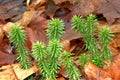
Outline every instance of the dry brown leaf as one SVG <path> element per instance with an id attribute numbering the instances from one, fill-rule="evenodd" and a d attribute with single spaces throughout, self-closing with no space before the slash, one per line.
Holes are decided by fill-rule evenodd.
<path id="1" fill-rule="evenodd" d="M 18 6 L 22 6 L 23 8 L 23 1 L 25 0 L 9 0 L 5 1 L 7 0 L 2 0 L 0 3 L 0 19 L 4 20 L 12 18 L 16 16 L 18 16 L 23 12 L 19 10 L 21 8 Z M 22 8 L 21 10 L 23 10 Z"/>
<path id="2" fill-rule="evenodd" d="M 27 0 L 26 4 L 28 8 L 28 9 L 33 10 L 40 10 L 45 8 L 45 5 L 44 4 L 49 0 Z M 31 4 L 30 5 L 30 3 L 31 3 Z"/>
<path id="3" fill-rule="evenodd" d="M 0 66 L 4 65 L 13 64 L 16 58 L 16 56 L 12 54 L 7 53 L 9 52 L 3 52 L 5 51 L 1 49 L 1 45 L 0 48 Z"/>
<path id="4" fill-rule="evenodd" d="M 0 43 L 2 42 L 4 35 L 3 30 L 4 29 L 0 28 Z"/>
<path id="5" fill-rule="evenodd" d="M 26 26 L 30 23 L 33 18 L 35 14 L 35 11 L 33 10 L 29 11 L 26 11 L 23 15 L 22 19 L 21 19 L 15 24 L 18 24 L 22 26 Z"/>
<path id="6" fill-rule="evenodd" d="M 0 69 L 0 80 L 17 80 L 19 79 L 15 76 L 17 75 L 14 75 L 14 72 L 11 66 L 9 65 L 5 66 L 2 66 Z"/>
<path id="7" fill-rule="evenodd" d="M 84 69 L 85 73 L 87 76 L 88 80 L 100 80 L 98 79 L 103 80 L 104 80 L 108 78 L 111 78 L 111 75 L 100 68 L 99 68 L 90 62 L 89 62 L 85 65 Z"/>
<path id="8" fill-rule="evenodd" d="M 68 40 L 65 40 L 61 41 L 62 47 L 63 45 L 63 50 L 70 52 L 70 41 Z"/>
<path id="9" fill-rule="evenodd" d="M 36 13 L 33 19 L 29 25 L 29 27 L 31 27 L 35 28 L 39 30 L 39 29 L 43 30 L 43 31 L 47 29 L 48 21 L 50 21 L 45 18 L 39 15 L 43 12 L 39 11 L 37 12 Z"/>
<path id="10" fill-rule="evenodd" d="M 97 80 L 101 79 L 102 80 L 107 79 L 116 80 L 120 80 L 120 69 L 119 71 L 120 65 L 120 54 L 119 54 L 115 56 L 114 57 L 113 62 L 111 66 L 106 68 L 102 68 L 104 69 L 98 67 L 93 64 L 89 62 L 85 65 L 84 69 L 85 73 L 87 76 L 89 80 Z"/>
<path id="11" fill-rule="evenodd" d="M 46 6 L 45 11 L 43 14 L 49 17 L 49 18 L 58 17 L 64 20 L 67 25 L 69 26 L 69 24 L 67 23 L 69 23 L 72 16 L 75 15 L 79 15 L 86 16 L 90 14 L 91 13 L 98 14 L 96 15 L 102 14 L 103 14 L 103 15 L 107 20 L 109 24 L 112 24 L 116 19 L 120 18 L 120 9 L 119 11 L 120 5 L 120 1 L 118 0 L 55 0 L 51 1 L 53 0 L 48 0 L 46 5 L 44 6 Z"/>
<path id="12" fill-rule="evenodd" d="M 60 67 L 59 74 L 60 74 L 65 77 L 69 76 L 67 75 L 65 67 L 63 65 Z"/>
<path id="13" fill-rule="evenodd" d="M 27 47 L 31 49 L 32 48 L 32 44 L 37 41 L 40 41 L 46 44 L 48 43 L 48 40 L 44 31 L 40 29 L 32 28 L 26 28 L 28 27 L 25 28 L 27 35 L 27 39 L 26 43 Z"/>
<path id="14" fill-rule="evenodd" d="M 71 41 L 71 40 L 80 38 L 83 37 L 74 30 L 70 28 L 69 28 L 65 30 L 65 34 L 63 36 L 63 40 L 67 40 Z"/>
<path id="15" fill-rule="evenodd" d="M 61 77 L 59 78 L 56 79 L 58 80 L 65 80 L 65 78 Z"/>
<path id="16" fill-rule="evenodd" d="M 11 64 L 13 65 L 2 66 L 0 69 L 0 80 L 23 80 L 32 74 L 38 71 L 37 66 L 34 66 L 29 69 L 25 70 L 24 70 L 20 68 L 20 64 Z"/>
<path id="17" fill-rule="evenodd" d="M 53 1 L 54 0 L 48 0 L 47 4 L 46 5 L 45 14 L 51 18 L 53 18 L 54 15 L 58 7 L 57 6 Z"/>
<path id="18" fill-rule="evenodd" d="M 98 6 L 98 13 L 105 15 L 104 16 L 107 20 L 109 24 L 113 24 L 112 23 L 116 21 L 114 20 L 120 18 L 120 1 L 118 0 L 100 0 Z"/>
<path id="19" fill-rule="evenodd" d="M 9 22 L 7 24 L 3 25 L 3 27 L 2 28 L 6 35 L 8 36 L 9 33 L 12 26 L 16 24 L 15 23 Z"/>

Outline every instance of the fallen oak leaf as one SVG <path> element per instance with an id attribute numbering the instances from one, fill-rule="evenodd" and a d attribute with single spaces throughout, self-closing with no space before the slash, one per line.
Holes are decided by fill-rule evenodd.
<path id="1" fill-rule="evenodd" d="M 35 14 L 35 11 L 33 10 L 29 11 L 26 11 L 23 15 L 22 19 L 21 19 L 17 22 L 15 23 L 21 25 L 22 26 L 26 26 L 30 23 L 33 18 Z"/>
<path id="2" fill-rule="evenodd" d="M 2 66 L 0 69 L 1 70 L 0 73 L 0 79 L 3 80 L 8 80 L 6 79 L 11 80 L 23 80 L 34 73 L 38 71 L 38 69 L 36 65 L 35 65 L 29 69 L 25 70 L 24 70 L 20 68 L 20 64 L 11 64 L 13 65 Z"/>
<path id="3" fill-rule="evenodd" d="M 103 79 L 101 80 L 107 79 L 116 80 L 120 80 L 120 75 L 119 77 L 120 73 L 119 69 L 120 67 L 120 54 L 119 54 L 115 56 L 114 57 L 112 66 L 105 68 L 100 68 L 90 62 L 87 63 L 84 68 L 85 73 L 87 76 L 89 80 L 96 80 Z"/>
<path id="4" fill-rule="evenodd" d="M 120 18 L 120 1 L 118 0 L 100 0 L 98 5 L 98 9 L 97 10 L 99 14 L 103 14 L 103 15 L 107 20 L 109 24 L 111 24 L 116 21 L 114 20 Z"/>
<path id="5" fill-rule="evenodd" d="M 30 1 L 32 0 L 27 0 L 26 4 L 28 9 L 33 10 L 40 10 L 45 8 L 45 7 L 44 3 L 45 4 L 48 0 L 34 0 Z M 42 7 L 43 5 L 44 5 L 44 7 Z M 30 5 L 30 3 L 31 3 L 31 4 Z"/>
<path id="6" fill-rule="evenodd" d="M 11 64 L 13 64 L 16 59 L 16 56 L 12 54 L 6 53 L 1 50 L 0 51 L 0 56 L 1 54 L 0 59 L 0 66 Z"/>
<path id="7" fill-rule="evenodd" d="M 15 74 L 14 76 L 14 72 L 10 65 L 6 65 L 8 66 L 2 66 L 0 69 L 0 80 L 18 80 L 18 78 L 17 78 Z"/>
<path id="8" fill-rule="evenodd" d="M 90 62 L 87 62 L 84 67 L 85 74 L 87 75 L 88 80 L 100 80 L 98 79 L 104 80 L 108 78 L 112 79 L 110 74 L 106 72 L 100 68 Z"/>
<path id="9" fill-rule="evenodd" d="M 47 28 L 49 20 L 39 15 L 43 12 L 41 11 L 36 11 L 36 13 L 34 17 L 29 25 L 29 27 L 39 29 L 45 31 Z"/>
<path id="10" fill-rule="evenodd" d="M 1 10 L 0 15 L 0 19 L 4 20 L 9 19 L 20 14 L 20 11 L 11 11 L 16 9 L 14 8 L 18 8 L 17 9 L 19 8 L 17 7 L 22 5 L 24 0 L 16 0 L 18 1 L 14 0 L 8 0 L 6 1 L 2 0 L 0 4 L 0 12 Z"/>
<path id="11" fill-rule="evenodd" d="M 2 28 L 8 38 L 10 30 L 13 25 L 15 25 L 15 23 L 9 22 L 8 23 L 2 26 Z"/>
<path id="12" fill-rule="evenodd" d="M 25 27 L 26 32 L 27 36 L 26 46 L 30 49 L 32 48 L 32 44 L 37 41 L 43 42 L 43 43 L 47 44 L 48 42 L 47 36 L 46 35 L 44 31 L 40 29 L 37 29 L 33 27 Z"/>

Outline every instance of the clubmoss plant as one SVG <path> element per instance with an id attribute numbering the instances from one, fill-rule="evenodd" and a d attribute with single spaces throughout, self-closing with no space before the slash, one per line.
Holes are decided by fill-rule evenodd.
<path id="1" fill-rule="evenodd" d="M 43 78 L 41 78 L 47 80 L 45 79 L 56 80 L 56 77 L 58 72 L 57 71 L 59 70 L 59 66 L 58 62 L 59 64 L 58 60 L 59 56 L 62 52 L 62 47 L 59 41 L 55 39 L 56 40 L 51 40 L 48 45 L 48 47 L 47 47 L 42 43 L 38 42 L 34 43 L 33 47 L 32 48 L 33 53 L 32 54 L 34 55 L 35 59 L 38 63 L 39 68 L 43 76 Z M 48 59 L 45 58 L 48 57 Z"/>
<path id="2" fill-rule="evenodd" d="M 59 69 L 59 64 L 57 63 L 59 63 L 58 59 L 60 55 L 62 52 L 62 46 L 59 41 L 60 40 L 54 39 L 50 41 L 47 48 L 49 55 L 49 62 L 50 68 L 49 66 L 50 72 L 48 73 L 52 75 L 48 78 L 50 78 L 50 80 L 55 80 L 56 78 L 56 76 L 58 72 L 57 72 Z"/>
<path id="3" fill-rule="evenodd" d="M 43 77 L 42 79 L 45 80 L 43 79 L 47 80 L 46 79 L 52 80 L 56 80 L 56 79 L 60 64 L 59 64 L 61 60 L 64 60 L 64 62 L 66 58 L 67 59 L 69 60 L 65 62 L 66 64 L 65 63 L 65 67 L 67 70 L 67 74 L 68 74 L 70 79 L 73 80 L 80 80 L 80 74 L 79 70 L 75 66 L 71 57 L 70 56 L 71 56 L 69 52 L 69 56 L 68 54 L 66 51 L 65 54 L 64 53 L 62 57 L 60 60 L 60 55 L 63 53 L 62 46 L 60 43 L 60 41 L 62 38 L 64 31 L 64 24 L 62 20 L 58 19 L 54 18 L 56 19 L 53 18 L 49 23 L 48 26 L 47 33 L 49 40 L 48 46 L 46 46 L 42 43 L 38 42 L 34 43 L 33 47 L 32 48 L 32 52 L 33 50 L 32 54 L 34 55 L 35 59 L 38 63 L 38 65 Z M 69 65 L 66 65 L 67 64 Z"/>
<path id="4" fill-rule="evenodd" d="M 65 51 L 59 56 L 62 58 L 60 62 L 65 68 L 67 73 L 70 80 L 80 80 L 80 73 L 78 69 L 74 64 L 73 58 L 71 54 L 71 53 Z"/>
<path id="5" fill-rule="evenodd" d="M 56 79 L 58 71 L 57 73 L 58 69 L 59 71 L 59 66 L 58 62 L 60 61 L 58 61 L 59 55 L 63 52 L 62 49 L 62 45 L 60 43 L 60 39 L 61 41 L 64 31 L 63 32 L 64 28 L 64 24 L 62 20 L 55 18 L 54 20 L 54 18 L 49 22 L 47 32 L 46 30 L 47 34 L 47 37 L 48 35 L 49 41 L 48 46 L 45 46 L 43 43 L 37 42 L 34 44 L 32 49 L 33 53 L 32 54 L 34 55 L 35 59 L 38 63 L 39 69 L 40 69 L 43 76 L 42 80 L 43 79 L 57 80 Z"/>
<path id="6" fill-rule="evenodd" d="M 79 33 L 83 35 L 83 38 L 86 44 L 85 43 L 86 47 L 86 50 L 87 48 L 90 54 L 91 62 L 100 67 L 102 67 L 103 63 L 103 60 L 110 59 L 111 55 L 111 52 L 108 46 L 111 40 L 113 35 L 109 33 L 111 32 L 109 28 L 105 28 L 107 27 L 101 29 L 99 32 L 98 38 L 102 45 L 102 51 L 101 53 L 101 48 L 99 48 L 98 44 L 97 44 L 95 36 L 94 38 L 95 31 L 96 31 L 98 27 L 98 23 L 97 20 L 96 20 L 94 15 L 90 14 L 86 19 L 82 17 L 78 16 L 74 15 L 76 16 L 73 16 L 72 21 L 72 25 L 75 30 Z M 87 56 L 83 54 L 84 55 L 80 55 L 79 59 L 81 66 L 85 66 L 84 65 L 87 61 L 88 56 Z"/>
<path id="7" fill-rule="evenodd" d="M 84 54 L 81 54 L 79 57 L 79 62 L 82 67 L 85 67 L 83 66 L 87 63 L 86 62 L 90 61 L 90 58 L 88 54 L 87 56 L 84 52 Z"/>
<path id="8" fill-rule="evenodd" d="M 47 52 L 45 44 L 42 43 L 37 41 L 37 42 L 33 44 L 32 49 L 32 53 L 35 59 L 38 63 L 38 66 L 42 75 L 43 75 L 43 76 L 42 80 L 43 79 L 49 78 L 50 69 L 49 68 L 49 64 L 46 59 L 46 56 Z"/>
<path id="9" fill-rule="evenodd" d="M 62 20 L 55 18 L 51 18 L 53 19 L 49 22 L 47 31 L 47 35 L 50 40 L 55 39 L 59 40 L 62 39 L 64 31 L 63 32 L 64 28 L 64 24 Z"/>
<path id="10" fill-rule="evenodd" d="M 10 40 L 13 44 L 15 47 L 16 45 L 17 51 L 19 54 L 18 58 L 17 58 L 19 61 L 21 65 L 22 70 L 23 69 L 27 69 L 30 68 L 31 65 L 29 60 L 28 53 L 28 49 L 24 46 L 26 45 L 24 45 L 26 40 L 26 36 L 25 31 L 21 28 L 23 27 L 15 25 L 11 27 L 10 34 L 9 33 Z"/>
<path id="11" fill-rule="evenodd" d="M 82 17 L 78 16 L 74 15 L 76 16 L 73 16 L 72 21 L 72 27 L 73 25 L 72 29 L 73 28 L 79 33 L 83 35 L 85 43 L 86 43 L 85 46 L 86 44 L 86 49 L 88 49 L 88 51 L 93 55 L 91 56 L 96 56 L 96 53 L 100 52 L 98 50 L 97 44 L 96 46 L 96 41 L 94 37 L 94 33 L 97 28 L 97 24 L 98 24 L 96 19 L 95 21 L 95 16 L 91 14 L 87 17 L 87 20 Z"/>
<path id="12" fill-rule="evenodd" d="M 49 63 L 50 67 L 49 65 L 50 72 L 48 73 L 52 76 L 49 77 L 50 80 L 55 80 L 56 78 L 58 68 L 59 70 L 58 60 L 59 56 L 62 52 L 62 47 L 60 43 L 60 41 L 62 38 L 64 31 L 63 32 L 64 28 L 64 24 L 62 20 L 55 18 L 54 18 L 49 22 L 47 31 L 47 35 L 49 39 L 50 40 L 48 45 L 47 50 L 49 54 L 48 53 L 49 57 Z"/>
<path id="13" fill-rule="evenodd" d="M 112 53 L 109 47 L 109 43 L 111 42 L 113 35 L 111 30 L 107 27 L 102 27 L 99 32 L 99 36 L 98 34 L 99 38 L 99 39 L 102 45 L 101 58 L 104 60 L 111 59 Z"/>

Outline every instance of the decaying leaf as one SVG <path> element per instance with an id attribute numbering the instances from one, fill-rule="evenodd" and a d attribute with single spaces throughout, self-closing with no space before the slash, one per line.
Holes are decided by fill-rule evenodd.
<path id="1" fill-rule="evenodd" d="M 89 62 L 85 65 L 84 69 L 85 71 L 86 76 L 87 74 L 88 80 L 100 80 L 98 79 L 104 80 L 108 78 L 112 79 L 110 74 L 104 71 L 93 64 Z"/>
<path id="2" fill-rule="evenodd" d="M 20 64 L 11 64 L 13 65 L 2 66 L 0 69 L 0 80 L 23 80 L 32 74 L 38 71 L 38 70 L 37 66 L 34 66 L 29 69 L 25 70 L 23 70 L 20 68 Z"/>
<path id="3" fill-rule="evenodd" d="M 18 78 L 17 78 L 15 74 L 14 76 L 14 72 L 11 66 L 9 65 L 7 66 L 2 66 L 0 69 L 0 80 L 18 80 Z"/>
<path id="4" fill-rule="evenodd" d="M 27 0 L 26 4 L 28 8 L 28 9 L 33 10 L 40 10 L 45 8 L 44 4 L 49 0 Z M 31 4 L 30 5 L 30 3 L 31 3 Z"/>
<path id="5" fill-rule="evenodd" d="M 2 42 L 4 35 L 3 30 L 4 29 L 0 28 L 0 43 Z"/>
<path id="6" fill-rule="evenodd" d="M 61 41 L 62 47 L 63 45 L 63 50 L 70 52 L 70 41 L 68 40 L 65 40 Z"/>
<path id="7" fill-rule="evenodd" d="M 26 26 L 30 23 L 33 18 L 35 14 L 35 11 L 33 10 L 29 11 L 26 11 L 23 15 L 22 19 L 21 19 L 16 23 L 22 26 Z"/>
<path id="8" fill-rule="evenodd" d="M 22 12 L 23 8 L 21 9 L 20 10 L 20 6 L 23 7 L 24 0 L 2 0 L 0 3 L 0 19 L 4 20 L 12 18 L 16 16 L 19 16 Z"/>
<path id="9" fill-rule="evenodd" d="M 63 36 L 63 40 L 70 40 L 70 41 L 74 39 L 77 39 L 82 37 L 83 36 L 79 34 L 74 30 L 70 28 L 69 28 L 65 30 L 65 34 Z"/>
<path id="10" fill-rule="evenodd" d="M 32 44 L 37 41 L 40 41 L 46 44 L 48 43 L 48 40 L 46 36 L 45 32 L 39 29 L 33 28 L 28 28 L 26 27 L 25 29 L 27 33 L 27 39 L 26 44 L 28 48 L 29 46 L 30 50 L 32 48 Z"/>
<path id="11" fill-rule="evenodd" d="M 16 24 L 15 23 L 9 22 L 7 24 L 3 25 L 3 27 L 2 28 L 6 35 L 8 36 L 9 33 L 12 26 Z"/>
<path id="12" fill-rule="evenodd" d="M 29 27 L 31 27 L 35 28 L 39 30 L 39 29 L 43 30 L 43 31 L 47 29 L 48 22 L 49 20 L 39 15 L 43 12 L 42 11 L 38 11 L 38 13 L 37 11 L 34 17 L 29 25 Z"/>
<path id="13" fill-rule="evenodd" d="M 100 0 L 98 4 L 98 13 L 100 13 L 104 15 L 104 16 L 107 20 L 109 24 L 113 24 L 111 23 L 115 22 L 116 19 L 120 18 L 120 1 L 118 0 Z"/>
<path id="14" fill-rule="evenodd" d="M 66 80 L 62 77 L 58 78 L 56 79 L 58 80 Z"/>
<path id="15" fill-rule="evenodd" d="M 8 52 L 2 52 L 4 51 L 0 50 L 0 66 L 11 64 L 13 64 L 16 58 L 16 56 L 12 54 L 6 53 Z"/>
<path id="16" fill-rule="evenodd" d="M 104 80 L 108 79 L 113 80 L 120 80 L 120 70 L 119 72 L 120 64 L 120 54 L 118 54 L 118 56 L 117 54 L 115 58 L 114 56 L 114 60 L 112 66 L 108 67 L 110 68 L 104 68 L 106 69 L 99 68 L 93 64 L 89 62 L 85 65 L 84 69 L 85 73 L 87 76 L 89 80 L 100 80 L 98 79 Z"/>

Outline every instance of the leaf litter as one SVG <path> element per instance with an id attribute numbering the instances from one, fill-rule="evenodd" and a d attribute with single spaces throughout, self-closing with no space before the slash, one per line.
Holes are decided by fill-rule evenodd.
<path id="1" fill-rule="evenodd" d="M 120 22 L 116 23 L 116 20 L 120 18 L 119 10 L 120 4 L 119 6 L 120 2 L 119 0 L 60 0 L 27 0 L 26 2 L 23 0 L 17 0 L 19 1 L 13 0 L 0 0 L 0 24 L 1 28 L 0 35 L 0 46 L 0 54 L 1 52 L 0 61 L 1 68 L 0 71 L 0 76 L 2 80 L 7 80 L 5 79 L 13 80 L 24 79 L 31 75 L 36 73 L 38 70 L 36 65 L 32 67 L 32 68 L 25 71 L 15 67 L 19 67 L 19 64 L 15 64 L 16 62 L 15 63 L 16 54 L 13 54 L 13 46 L 11 46 L 9 41 L 5 36 L 9 37 L 8 36 L 9 30 L 10 32 L 10 27 L 14 24 L 18 24 L 23 26 L 27 33 L 27 38 L 26 45 L 30 50 L 32 45 L 32 44 L 37 41 L 41 41 L 45 43 L 46 44 L 48 43 L 48 39 L 47 39 L 45 30 L 47 29 L 47 25 L 50 19 L 56 17 L 61 19 L 64 20 L 65 24 L 65 32 L 66 32 L 63 39 L 61 43 L 64 47 L 63 49 L 70 52 L 75 53 L 74 55 L 76 55 L 75 57 L 83 52 L 83 48 L 81 47 L 85 44 L 82 40 L 82 36 L 76 33 L 75 31 L 71 30 L 71 24 L 70 22 L 73 15 L 81 15 L 85 17 L 89 14 L 93 13 L 97 15 L 101 15 L 102 14 L 105 19 L 107 19 L 102 22 L 99 22 L 99 28 L 101 28 L 101 26 L 109 26 L 115 35 L 113 41 L 110 45 L 114 55 L 113 58 L 112 66 L 108 67 L 106 63 L 103 69 L 102 69 L 89 62 L 84 66 L 85 75 L 84 77 L 88 80 L 96 80 L 100 79 L 105 80 L 119 80 L 120 78 L 120 73 L 119 69 L 120 65 L 120 54 L 119 56 L 120 46 L 119 40 L 120 38 Z M 63 71 L 61 74 L 63 76 L 56 79 L 58 80 L 66 80 L 66 76 Z M 25 73 L 24 77 L 20 77 L 18 76 L 23 76 Z M 10 23 L 10 21 L 12 22 L 14 23 Z M 12 72 L 11 74 L 8 72 Z M 111 64 L 110 62 L 108 65 Z M 7 66 L 2 66 L 4 65 L 6 65 Z"/>

